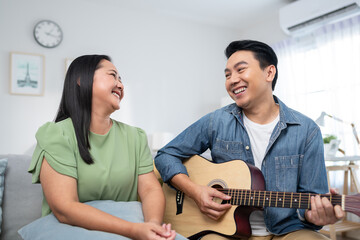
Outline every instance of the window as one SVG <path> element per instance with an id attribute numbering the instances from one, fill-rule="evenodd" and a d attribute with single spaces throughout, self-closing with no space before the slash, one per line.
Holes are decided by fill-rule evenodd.
<path id="1" fill-rule="evenodd" d="M 339 147 L 343 150 L 347 156 L 360 155 L 360 147 L 355 138 L 350 123 L 354 123 L 357 128 L 357 132 L 359 135 L 360 125 L 360 15 L 331 25 L 325 26 L 306 36 L 285 40 L 273 46 L 279 60 L 279 78 L 274 93 L 291 108 L 297 110 L 315 120 L 324 112 L 345 121 L 346 122 L 337 121 L 332 118 L 325 117 L 325 126 L 321 128 L 323 135 L 328 134 L 333 134 L 341 141 Z M 342 171 L 330 172 L 330 186 L 337 189 L 342 193 L 344 174 Z M 354 221 L 360 221 L 360 218 L 350 213 L 348 219 Z M 347 164 L 339 162 L 335 163 L 331 162 L 326 165 L 338 165 Z M 344 156 L 338 150 L 336 156 Z M 360 176 L 358 169 L 357 175 Z M 360 164 L 358 160 L 356 164 Z"/>
<path id="2" fill-rule="evenodd" d="M 360 155 L 360 147 L 357 143 L 352 131 L 350 123 L 354 123 L 360 131 L 360 15 L 331 25 L 325 26 L 308 35 L 296 38 L 288 39 L 273 46 L 279 60 L 279 78 L 274 93 L 290 107 L 303 113 L 314 120 L 319 117 L 323 111 L 345 121 L 344 123 L 325 117 L 325 127 L 321 127 L 323 134 L 334 134 L 341 140 L 340 148 L 344 150 L 347 155 Z M 336 153 L 341 156 L 340 152 Z"/>

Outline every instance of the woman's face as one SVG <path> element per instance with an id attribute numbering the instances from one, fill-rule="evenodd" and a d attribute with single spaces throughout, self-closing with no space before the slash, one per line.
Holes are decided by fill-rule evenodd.
<path id="1" fill-rule="evenodd" d="M 120 102 L 124 95 L 124 86 L 121 81 L 121 79 L 115 66 L 111 62 L 106 60 L 102 60 L 99 64 L 99 68 L 95 72 L 93 81 L 92 100 L 92 111 L 101 114 L 109 115 L 116 110 L 120 109 Z"/>

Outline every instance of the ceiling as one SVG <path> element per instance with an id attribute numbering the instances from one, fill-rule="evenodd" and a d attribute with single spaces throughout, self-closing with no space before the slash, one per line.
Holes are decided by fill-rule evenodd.
<path id="1" fill-rule="evenodd" d="M 294 1 L 295 0 L 134 0 L 130 1 L 126 0 L 119 0 L 124 4 L 130 7 L 142 8 L 143 10 L 170 15 L 184 19 L 207 24 L 234 29 L 243 29 L 256 23 L 260 23 L 263 20 L 278 14 L 279 8 Z"/>

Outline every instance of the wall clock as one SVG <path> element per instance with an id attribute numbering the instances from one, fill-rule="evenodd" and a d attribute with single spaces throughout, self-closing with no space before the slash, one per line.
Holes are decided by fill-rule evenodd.
<path id="1" fill-rule="evenodd" d="M 33 33 L 35 39 L 38 44 L 44 47 L 49 48 L 54 48 L 58 46 L 62 41 L 63 37 L 63 33 L 59 25 L 56 23 L 52 21 L 48 20 L 42 20 L 35 25 Z"/>

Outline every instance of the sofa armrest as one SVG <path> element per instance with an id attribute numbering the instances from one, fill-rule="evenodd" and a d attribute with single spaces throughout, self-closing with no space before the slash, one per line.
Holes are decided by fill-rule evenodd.
<path id="1" fill-rule="evenodd" d="M 0 155 L 0 158 L 8 158 L 8 165 L 5 174 L 5 183 L 3 205 L 2 204 L 3 212 L 3 222 L 1 232 L 0 240 L 6 239 L 17 240 L 23 239 L 18 235 L 17 231 L 22 227 L 33 221 L 41 216 L 41 206 L 43 197 L 41 185 L 39 184 L 32 184 L 32 177 L 27 171 L 31 160 L 31 156 L 23 155 Z"/>

